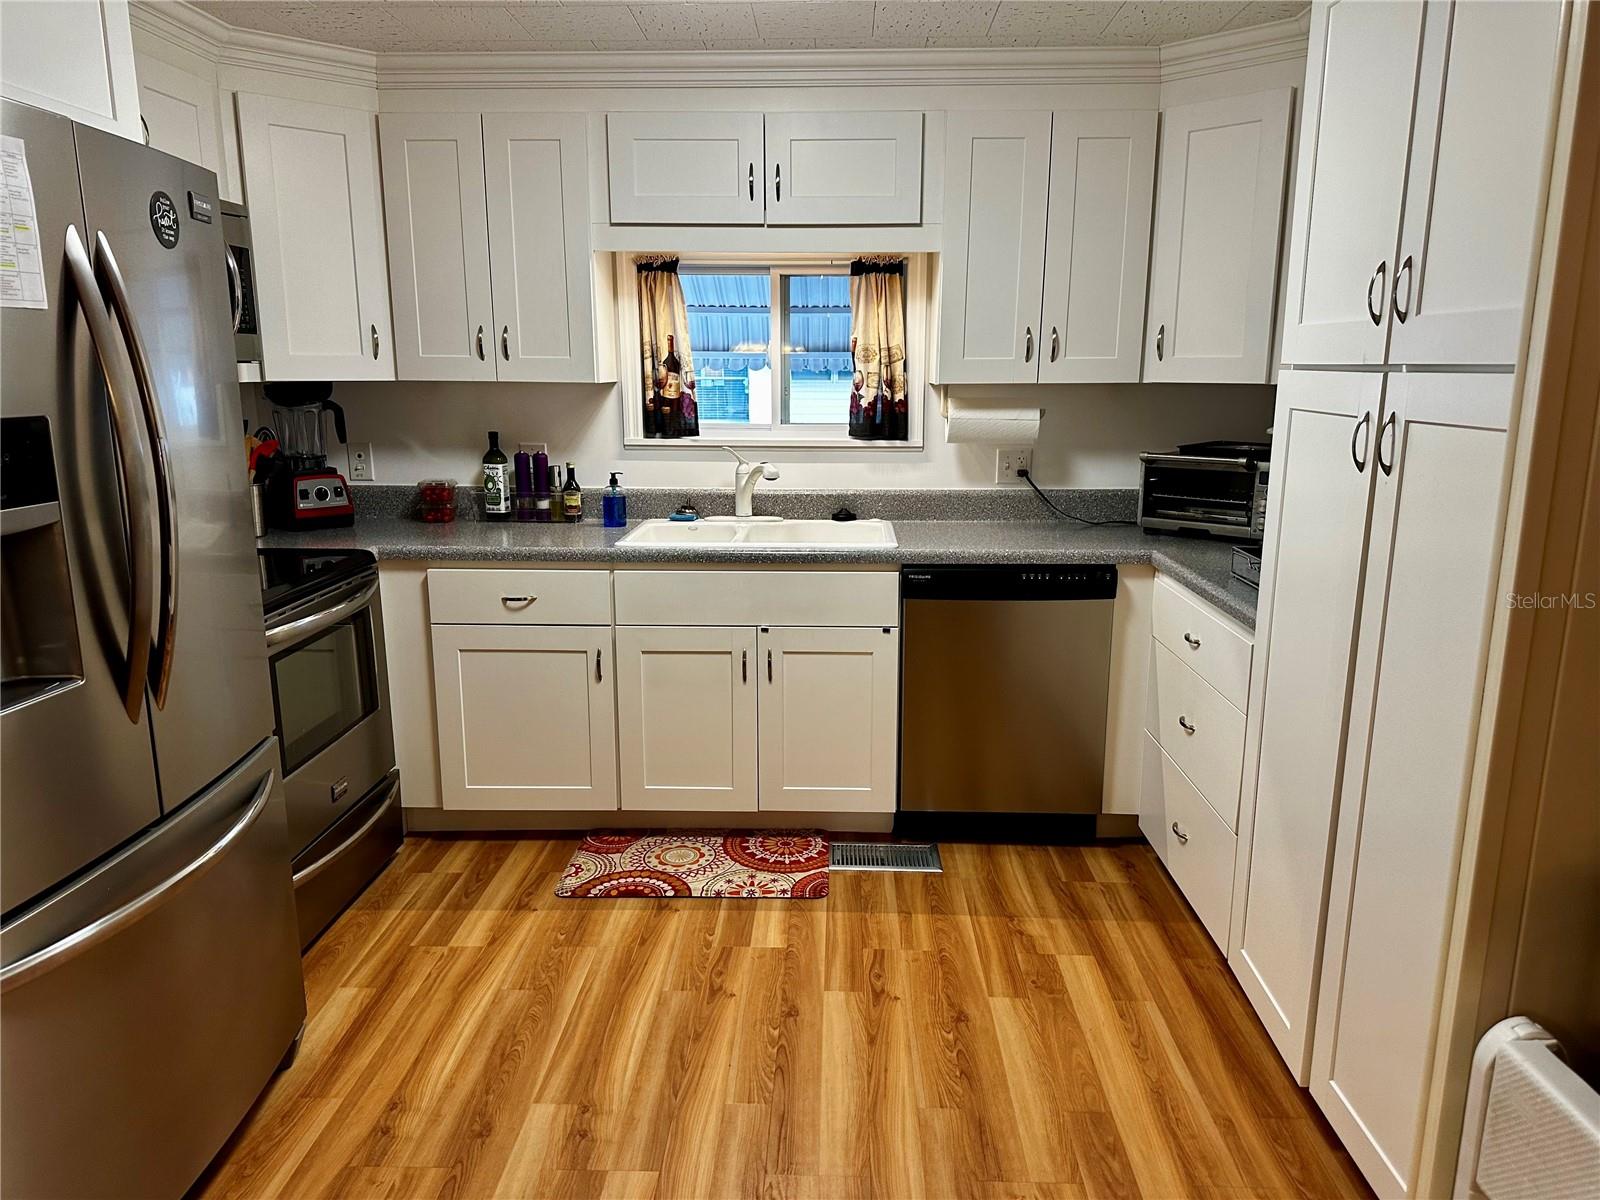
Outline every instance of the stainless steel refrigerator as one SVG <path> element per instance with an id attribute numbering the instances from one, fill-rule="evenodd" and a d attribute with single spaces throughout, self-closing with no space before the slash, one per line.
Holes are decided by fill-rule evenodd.
<path id="1" fill-rule="evenodd" d="M 0 1194 L 22 1197 L 180 1197 L 214 1156 L 295 1044 L 306 1013 L 249 502 L 216 177 L 207 169 L 65 119 L 10 102 L 0 103 L 7 241 L 0 248 L 0 620 L 4 669 L 0 695 Z"/>

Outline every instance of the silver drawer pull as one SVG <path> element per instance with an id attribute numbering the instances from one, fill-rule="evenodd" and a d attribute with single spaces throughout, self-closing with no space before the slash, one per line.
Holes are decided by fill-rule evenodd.
<path id="1" fill-rule="evenodd" d="M 1196 731 L 1196 726 L 1192 724 L 1182 715 L 1178 716 L 1178 723 L 1187 735 L 1193 735 Z"/>
<path id="2" fill-rule="evenodd" d="M 508 595 L 500 597 L 501 603 L 506 606 L 519 605 L 527 605 L 536 601 L 537 597 L 530 595 Z"/>
<path id="3" fill-rule="evenodd" d="M 1171 831 L 1181 844 L 1187 844 L 1189 839 L 1188 835 L 1181 830 L 1178 824 L 1174 821 L 1171 825 Z"/>
<path id="4" fill-rule="evenodd" d="M 1183 635 L 1183 639 L 1191 649 L 1199 649 L 1202 642 L 1187 631 Z"/>

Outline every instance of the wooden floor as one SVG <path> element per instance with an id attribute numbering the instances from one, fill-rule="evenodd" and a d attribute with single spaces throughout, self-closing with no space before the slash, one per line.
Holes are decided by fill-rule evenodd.
<path id="1" fill-rule="evenodd" d="M 312 950 L 306 961 L 310 1013 L 302 1049 L 195 1191 L 203 1197 L 609 1197 L 849 1199 L 855 1197 L 1263 1197 L 1368 1195 L 1354 1168 L 1285 1071 L 1223 961 L 1144 844 L 1058 848 L 944 845 L 945 875 L 834 874 L 826 901 L 556 900 L 552 890 L 574 844 L 570 840 L 411 838 L 396 863 Z"/>

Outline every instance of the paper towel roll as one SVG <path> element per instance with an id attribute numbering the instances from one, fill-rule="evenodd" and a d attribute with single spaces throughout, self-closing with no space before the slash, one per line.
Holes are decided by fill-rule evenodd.
<path id="1" fill-rule="evenodd" d="M 945 434 L 948 443 L 984 443 L 1008 445 L 1025 445 L 1037 442 L 1042 411 L 1037 408 L 995 405 L 948 399 L 945 408 Z"/>

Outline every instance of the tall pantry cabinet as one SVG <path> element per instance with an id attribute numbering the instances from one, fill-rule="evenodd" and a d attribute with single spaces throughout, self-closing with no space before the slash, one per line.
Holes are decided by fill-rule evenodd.
<path id="1" fill-rule="evenodd" d="M 1441 0 L 1330 1 L 1313 8 L 1299 185 L 1292 227 L 1284 356 L 1292 367 L 1280 375 L 1253 695 L 1263 697 L 1246 739 L 1246 812 L 1241 820 L 1229 962 L 1275 1042 L 1379 1195 L 1414 1195 L 1501 544 L 1517 366 L 1540 221 L 1566 6 Z"/>

